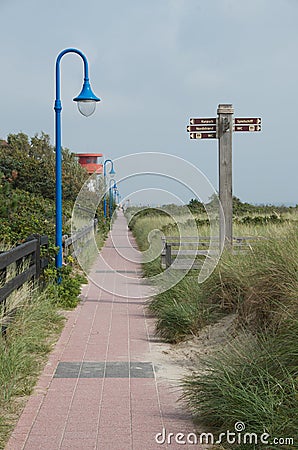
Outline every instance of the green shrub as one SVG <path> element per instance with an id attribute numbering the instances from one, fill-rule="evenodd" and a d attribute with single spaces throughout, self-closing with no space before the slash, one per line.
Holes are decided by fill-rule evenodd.
<path id="1" fill-rule="evenodd" d="M 55 269 L 46 269 L 46 276 L 49 284 L 48 289 L 52 302 L 58 306 L 65 309 L 71 309 L 77 306 L 79 302 L 79 295 L 81 291 L 81 285 L 87 282 L 87 278 L 79 273 L 75 273 L 71 265 L 64 266 L 58 271 Z M 57 283 L 58 279 L 60 281 Z"/>

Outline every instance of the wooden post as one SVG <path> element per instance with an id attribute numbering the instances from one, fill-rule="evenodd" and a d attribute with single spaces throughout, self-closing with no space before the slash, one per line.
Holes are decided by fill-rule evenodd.
<path id="1" fill-rule="evenodd" d="M 223 211 L 220 211 L 220 243 L 224 242 L 225 247 L 232 245 L 233 232 L 232 227 L 233 208 L 232 201 L 232 144 L 233 122 L 233 114 L 234 112 L 232 104 L 220 104 L 217 109 L 218 117 L 218 131 L 219 153 L 219 197 Z M 224 230 L 224 221 L 225 223 L 225 233 Z"/>
<path id="2" fill-rule="evenodd" d="M 169 268 L 171 266 L 172 262 L 171 248 L 171 244 L 166 243 L 165 250 L 166 248 L 166 253 L 165 257 L 166 261 L 166 268 Z"/>

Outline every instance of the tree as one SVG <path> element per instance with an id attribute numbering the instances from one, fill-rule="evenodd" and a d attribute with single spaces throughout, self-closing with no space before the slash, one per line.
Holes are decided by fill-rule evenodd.
<path id="1" fill-rule="evenodd" d="M 48 135 L 43 132 L 40 135 L 36 134 L 30 139 L 25 133 L 9 134 L 7 138 L 7 145 L 0 145 L 0 166 L 3 173 L 7 176 L 13 172 L 18 175 L 12 180 L 12 187 L 16 188 L 40 195 L 46 198 L 55 199 L 55 153 L 54 148 L 50 143 L 50 139 Z M 83 184 L 88 177 L 87 171 L 80 166 L 76 159 L 74 154 L 64 147 L 62 150 L 62 175 L 63 197 L 66 200 L 72 200 L 74 201 Z"/>

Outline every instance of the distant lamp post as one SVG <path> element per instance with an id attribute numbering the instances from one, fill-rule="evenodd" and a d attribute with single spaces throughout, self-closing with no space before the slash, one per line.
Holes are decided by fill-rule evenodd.
<path id="1" fill-rule="evenodd" d="M 104 161 L 103 165 L 104 183 L 104 197 L 103 201 L 104 213 L 104 218 L 108 217 L 107 216 L 107 210 L 106 193 L 106 172 L 106 164 L 109 163 L 111 164 L 111 168 L 109 174 L 111 175 L 115 175 L 114 165 L 112 160 L 110 159 L 108 159 Z"/>
<path id="2" fill-rule="evenodd" d="M 115 179 L 110 179 L 109 184 L 109 217 L 111 218 L 112 216 L 113 204 L 115 193 L 117 189 L 117 187 Z M 112 183 L 114 183 L 113 185 L 112 187 Z"/>
<path id="3" fill-rule="evenodd" d="M 55 139 L 56 161 L 56 245 L 59 249 L 56 258 L 56 266 L 59 270 L 62 266 L 63 257 L 62 252 L 62 163 L 61 140 L 61 114 L 62 108 L 60 92 L 60 66 L 61 58 L 67 53 L 76 53 L 83 59 L 84 67 L 84 80 L 82 89 L 79 95 L 72 100 L 78 103 L 77 104 L 80 113 L 86 116 L 90 116 L 95 111 L 96 105 L 100 100 L 93 92 L 90 85 L 89 79 L 88 62 L 86 56 L 79 50 L 72 48 L 64 49 L 57 57 L 56 62 L 56 96 L 54 108 L 55 112 Z"/>

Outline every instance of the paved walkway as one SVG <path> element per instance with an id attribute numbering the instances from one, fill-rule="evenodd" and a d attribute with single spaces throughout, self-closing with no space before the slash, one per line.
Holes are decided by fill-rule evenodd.
<path id="1" fill-rule="evenodd" d="M 180 391 L 167 380 L 159 376 L 157 366 L 153 364 L 150 354 L 152 347 L 152 320 L 144 315 L 144 306 L 149 289 L 141 278 L 140 256 L 136 249 L 136 243 L 128 230 L 125 218 L 120 211 L 103 249 L 91 271 L 91 277 L 94 281 L 84 287 L 80 305 L 68 315 L 67 323 L 30 398 L 8 443 L 6 450 L 56 450 L 60 449 L 85 450 L 98 449 L 107 450 L 198 449 L 198 445 L 183 445 L 184 436 L 178 435 L 181 444 L 175 443 L 176 433 L 191 433 L 193 429 L 190 417 L 184 414 L 177 402 Z M 163 429 L 167 430 L 164 440 Z"/>

